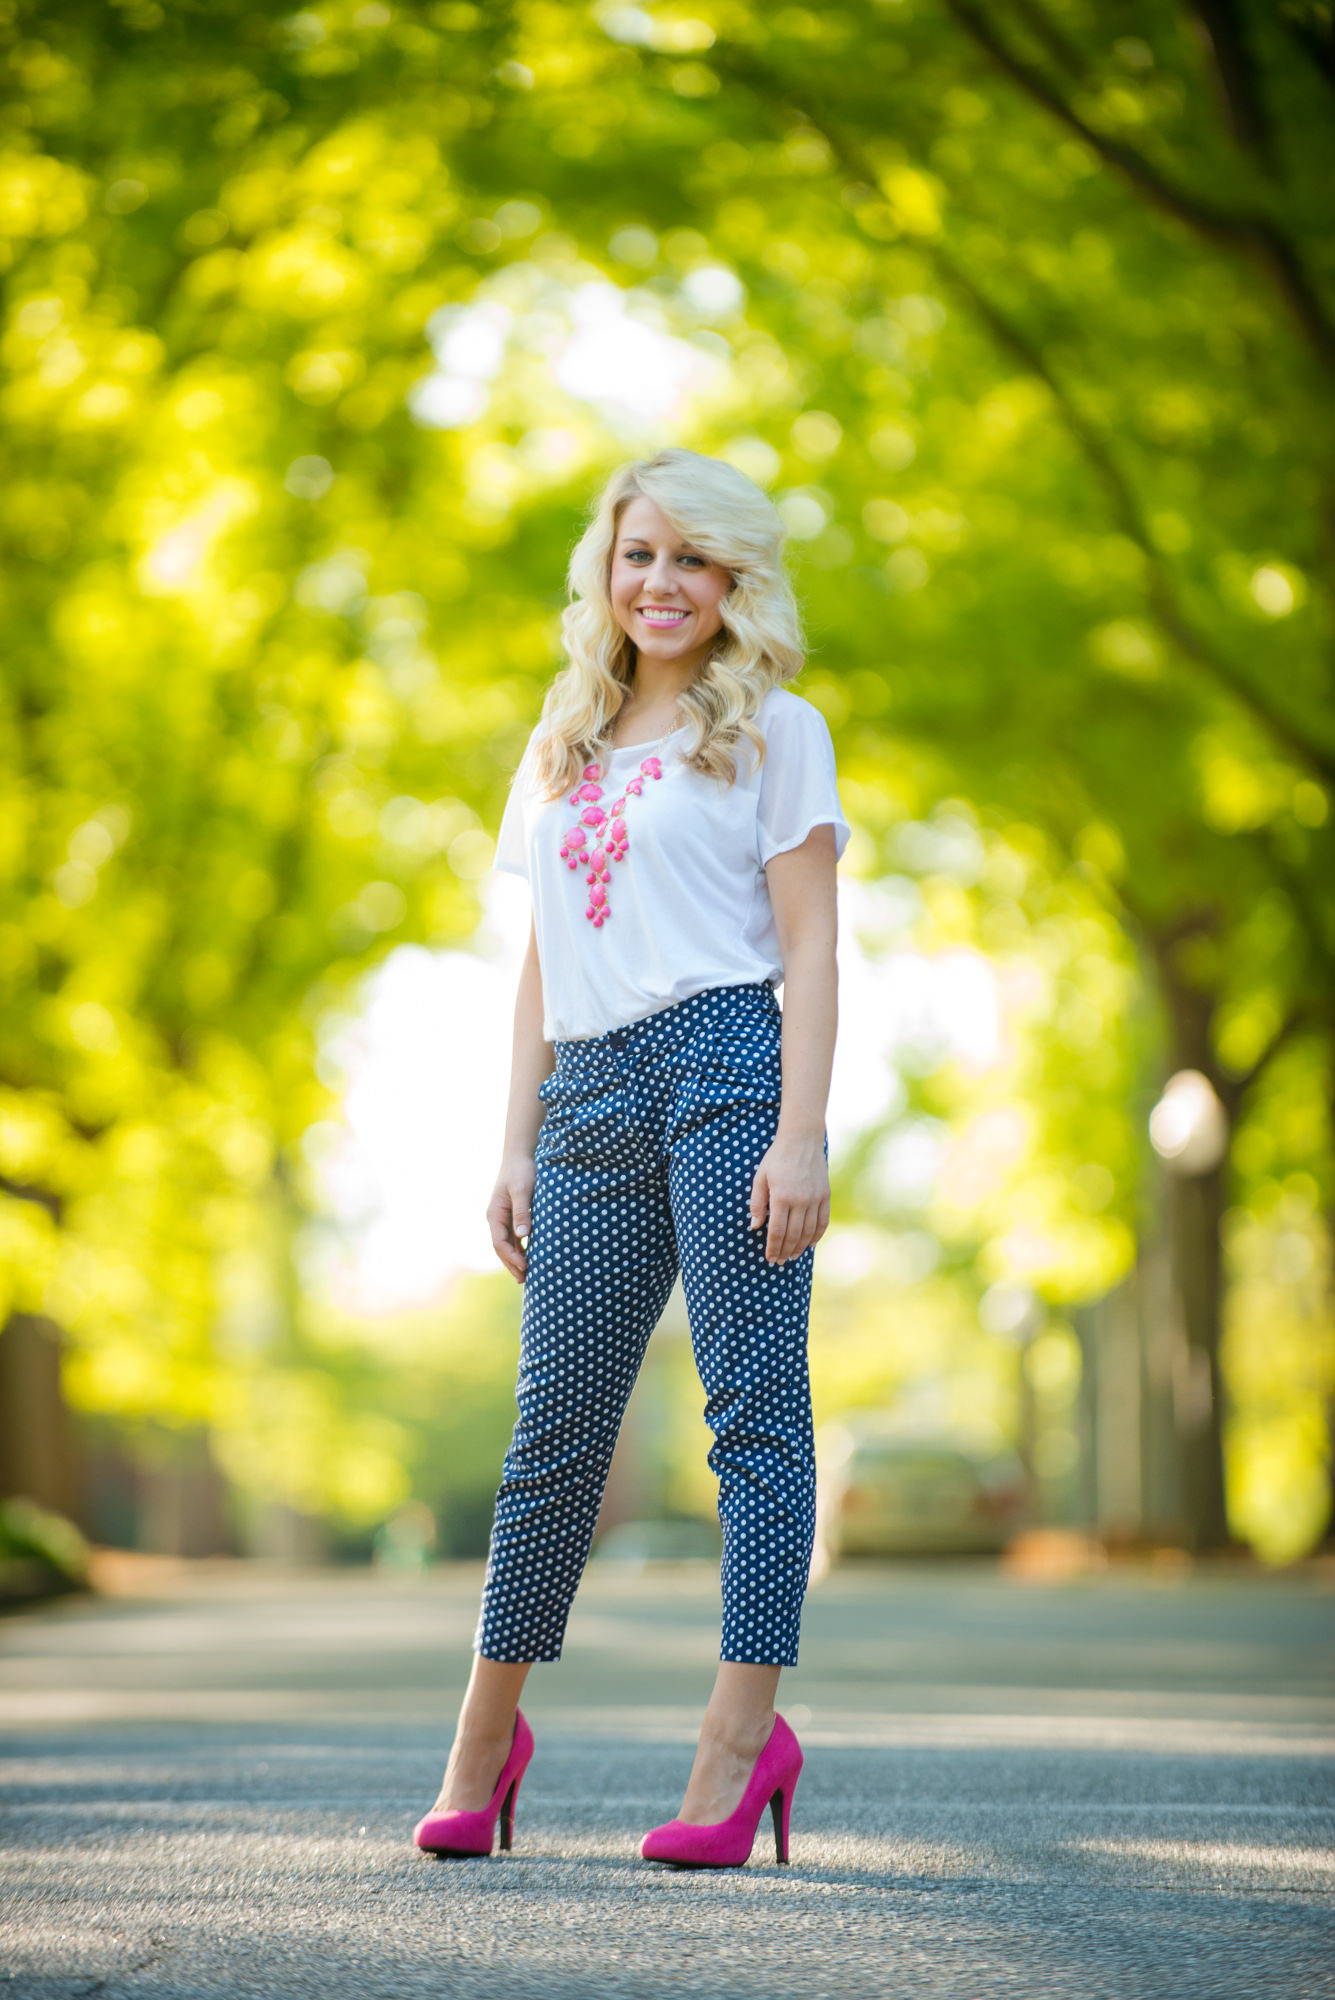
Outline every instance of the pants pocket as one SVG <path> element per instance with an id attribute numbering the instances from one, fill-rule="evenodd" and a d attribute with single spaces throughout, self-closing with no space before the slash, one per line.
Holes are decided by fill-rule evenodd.
<path id="1" fill-rule="evenodd" d="M 704 1067 L 705 1096 L 757 1104 L 779 1104 L 782 1074 L 779 1024 L 765 1017 L 753 1020 L 749 1016 L 743 1020 L 727 1019 L 716 1025 Z"/>

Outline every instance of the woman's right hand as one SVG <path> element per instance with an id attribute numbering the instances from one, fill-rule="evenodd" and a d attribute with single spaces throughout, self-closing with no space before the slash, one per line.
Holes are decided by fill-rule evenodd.
<path id="1" fill-rule="evenodd" d="M 535 1163 L 531 1154 L 510 1156 L 504 1160 L 486 1212 L 493 1246 L 503 1265 L 522 1286 L 526 1275 L 527 1261 L 521 1238 L 527 1239 L 531 1223 L 531 1205 L 536 1176 Z"/>

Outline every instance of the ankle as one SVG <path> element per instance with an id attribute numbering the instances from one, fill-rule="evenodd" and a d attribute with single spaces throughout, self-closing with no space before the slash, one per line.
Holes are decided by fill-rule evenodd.
<path id="1" fill-rule="evenodd" d="M 767 1708 L 730 1708 L 706 1711 L 700 1734 L 701 1746 L 752 1758 L 759 1755 L 774 1727 L 775 1712 L 772 1706 Z"/>
<path id="2" fill-rule="evenodd" d="M 508 1747 L 514 1736 L 516 1724 L 514 1715 L 502 1718 L 461 1716 L 456 1726 L 455 1741 L 470 1748 L 500 1746 Z"/>

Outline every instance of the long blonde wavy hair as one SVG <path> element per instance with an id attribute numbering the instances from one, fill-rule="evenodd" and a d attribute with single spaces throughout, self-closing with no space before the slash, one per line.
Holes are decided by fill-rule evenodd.
<path id="1" fill-rule="evenodd" d="M 615 719 L 631 691 L 637 649 L 616 618 L 610 598 L 611 565 L 621 514 L 633 496 L 652 498 L 684 541 L 729 571 L 734 581 L 718 604 L 722 625 L 711 653 L 678 704 L 694 731 L 683 759 L 697 770 L 731 784 L 737 773 L 737 740 L 745 735 L 762 761 L 766 745 L 754 719 L 769 689 L 793 679 L 804 662 L 804 643 L 800 614 L 782 559 L 785 524 L 767 496 L 745 475 L 724 461 L 675 446 L 621 466 L 611 475 L 594 505 L 587 528 L 571 554 L 568 573 L 570 601 L 562 617 L 562 637 L 568 660 L 547 690 L 534 754 L 536 779 L 550 798 L 572 788 L 587 763 L 607 761 Z"/>

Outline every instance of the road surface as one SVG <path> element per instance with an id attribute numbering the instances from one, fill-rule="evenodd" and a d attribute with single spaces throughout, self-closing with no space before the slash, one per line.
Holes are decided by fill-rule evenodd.
<path id="1" fill-rule="evenodd" d="M 373 2000 L 583 2000 L 680 1995 L 948 2000 L 1188 2000 L 1188 1996 L 1300 2000 L 1335 1992 L 1335 1592 L 1328 1578 L 1108 1573 L 1064 1582 L 1019 1582 L 981 1564 L 837 1571 L 808 1597 L 800 1666 L 785 1675 L 780 1702 L 808 1752 L 793 1811 L 793 1865 L 777 1868 L 763 1832 L 745 1870 L 666 1871 L 638 1859 L 640 1833 L 677 1809 L 716 1655 L 717 1575 L 704 1565 L 642 1572 L 594 1563 L 581 1590 L 562 1662 L 534 1670 L 524 1704 L 538 1747 L 520 1795 L 514 1852 L 478 1862 L 437 1862 L 409 1846 L 411 1826 L 434 1799 L 469 1653 L 481 1569 L 454 1565 L 418 1579 L 197 1564 L 138 1596 L 66 1603 L 0 1621 L 1 1996 Z"/>

